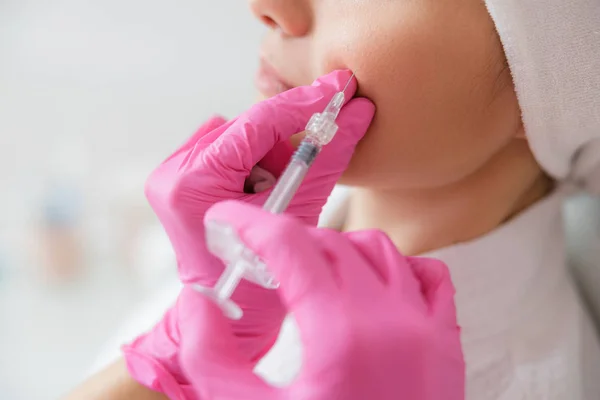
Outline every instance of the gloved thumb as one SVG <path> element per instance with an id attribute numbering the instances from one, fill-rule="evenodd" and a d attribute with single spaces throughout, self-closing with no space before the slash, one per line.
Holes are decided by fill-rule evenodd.
<path id="1" fill-rule="evenodd" d="M 333 274 L 328 264 L 328 259 L 311 233 L 311 228 L 301 221 L 288 215 L 277 215 L 269 213 L 256 206 L 236 201 L 223 201 L 212 206 L 205 215 L 205 221 L 215 221 L 232 226 L 245 245 L 263 260 L 280 285 L 278 292 L 286 308 L 294 313 L 313 312 L 315 308 L 322 310 L 325 306 L 320 300 L 336 291 Z M 314 308 L 304 307 L 308 303 L 313 304 Z"/>
<path id="2" fill-rule="evenodd" d="M 254 363 L 245 357 L 239 349 L 239 340 L 234 335 L 230 325 L 230 321 L 225 317 L 219 307 L 210 299 L 190 287 L 184 287 L 182 294 L 183 298 L 180 302 L 182 308 L 181 313 L 187 317 L 179 319 L 180 341 L 180 365 L 189 382 L 195 390 L 199 398 L 215 400 L 220 399 L 274 399 L 277 391 L 253 373 Z"/>
<path id="3" fill-rule="evenodd" d="M 254 105 L 250 110 L 238 117 L 214 143 L 204 155 L 221 167 L 221 174 L 232 173 L 235 177 L 241 172 L 246 172 L 263 160 L 268 153 L 281 143 L 288 142 L 292 136 L 303 131 L 307 123 L 313 114 L 323 112 L 327 105 L 336 93 L 342 90 L 348 84 L 345 91 L 345 104 L 351 99 L 357 90 L 357 83 L 348 69 L 333 72 L 318 79 L 310 86 L 297 87 Z M 266 168 L 276 176 L 278 171 L 272 171 Z"/>
<path id="4" fill-rule="evenodd" d="M 375 105 L 369 100 L 365 98 L 353 98 L 342 109 L 336 120 L 339 129 L 331 142 L 324 147 L 309 172 L 309 179 L 320 180 L 319 185 L 323 184 L 321 177 L 325 177 L 327 182 L 335 184 L 347 167 L 358 143 L 364 136 L 371 124 L 375 111 Z M 294 145 L 298 145 L 305 136 L 305 131 L 292 138 L 294 143 L 283 141 L 279 143 L 260 161 L 259 165 L 277 177 L 289 162 L 291 156 L 295 150 Z"/>
<path id="5" fill-rule="evenodd" d="M 309 172 L 308 179 L 312 176 L 326 178 L 326 182 L 333 186 L 339 179 L 342 173 L 346 170 L 358 143 L 364 136 L 370 126 L 375 113 L 375 105 L 369 100 L 365 98 L 356 98 L 349 101 L 342 109 L 336 121 L 339 128 L 332 141 L 323 148 L 320 154 Z"/>

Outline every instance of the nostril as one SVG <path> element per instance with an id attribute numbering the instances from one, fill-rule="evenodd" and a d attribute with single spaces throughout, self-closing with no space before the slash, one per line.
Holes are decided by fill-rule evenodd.
<path id="1" fill-rule="evenodd" d="M 278 28 L 278 24 L 275 21 L 275 20 L 268 16 L 262 16 L 261 19 L 262 23 L 269 27 L 269 28 L 276 29 Z"/>

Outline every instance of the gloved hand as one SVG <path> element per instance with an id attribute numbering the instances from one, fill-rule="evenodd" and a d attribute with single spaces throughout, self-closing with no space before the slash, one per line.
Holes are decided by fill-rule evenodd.
<path id="1" fill-rule="evenodd" d="M 366 399 L 455 400 L 464 399 L 465 370 L 456 318 L 453 286 L 444 263 L 431 259 L 402 257 L 386 235 L 378 231 L 365 231 L 346 234 L 307 226 L 288 216 L 271 215 L 255 207 L 234 202 L 215 205 L 207 214 L 206 219 L 230 223 L 235 227 L 242 240 L 264 260 L 281 285 L 278 291 L 288 310 L 295 316 L 303 345 L 303 364 L 299 377 L 288 388 L 278 389 L 266 384 L 252 372 L 254 364 L 239 348 L 239 341 L 218 307 L 191 289 L 184 290 L 182 309 L 194 310 L 196 317 L 180 322 L 181 344 L 181 365 L 201 400 L 261 399 L 362 400 Z"/>
<path id="2" fill-rule="evenodd" d="M 312 114 L 323 111 L 335 93 L 343 89 L 351 76 L 350 71 L 336 71 L 316 81 L 312 86 L 295 88 L 256 105 L 244 114 L 229 122 L 219 118 L 210 121 L 151 174 L 146 186 L 146 195 L 171 241 L 177 258 L 179 275 L 182 282 L 212 287 L 224 269 L 222 263 L 208 252 L 205 243 L 204 215 L 210 206 L 224 200 L 235 199 L 261 206 L 267 199 L 268 191 L 252 194 L 245 193 L 244 188 L 250 180 L 256 191 L 264 190 L 283 170 L 294 150 L 289 141 L 291 136 L 302 131 Z M 347 102 L 337 119 L 339 130 L 332 142 L 325 146 L 313 165 L 287 211 L 308 224 L 315 225 L 322 208 L 335 184 L 347 166 L 357 143 L 368 129 L 374 113 L 374 105 L 365 98 L 356 98 Z M 179 340 L 178 322 L 182 317 L 178 305 L 169 310 L 161 322 L 149 333 L 141 336 L 123 349 L 130 373 L 137 381 L 172 398 L 189 398 L 189 386 L 178 365 Z M 232 298 L 245 311 L 241 321 L 230 321 L 234 333 L 239 339 L 239 346 L 249 359 L 257 361 L 274 343 L 286 313 L 276 293 L 242 281 Z M 347 100 L 354 95 L 357 85 L 354 79 L 345 91 Z"/>

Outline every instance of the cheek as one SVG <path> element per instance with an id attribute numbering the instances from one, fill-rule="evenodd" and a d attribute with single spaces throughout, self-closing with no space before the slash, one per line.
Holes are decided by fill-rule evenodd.
<path id="1" fill-rule="evenodd" d="M 369 131 L 357 148 L 351 164 L 344 177 L 344 183 L 363 186 L 416 188 L 431 187 L 452 183 L 474 172 L 488 160 L 510 139 L 511 131 L 507 124 L 496 123 L 508 115 L 501 107 L 491 106 L 492 76 L 483 76 L 489 67 L 491 34 L 480 40 L 481 32 L 493 32 L 493 28 L 484 21 L 480 24 L 469 24 L 465 21 L 456 21 L 449 26 L 445 15 L 440 19 L 430 14 L 424 16 L 415 11 L 398 29 L 398 23 L 385 29 L 385 24 L 379 24 L 376 31 L 366 27 L 343 37 L 328 36 L 326 49 L 338 49 L 322 55 L 322 59 L 328 60 L 324 67 L 330 69 L 344 65 L 354 70 L 360 83 L 359 94 L 372 100 L 377 105 L 377 114 Z M 466 25 L 469 29 L 457 29 L 454 24 Z M 514 95 L 506 101 L 517 103 Z"/>
<path id="2" fill-rule="evenodd" d="M 372 99 L 377 106 L 377 113 L 373 123 L 358 147 L 346 175 L 349 184 L 361 185 L 390 186 L 400 185 L 406 188 L 429 187 L 450 184 L 470 174 L 486 162 L 509 139 L 508 130 L 496 129 L 490 122 L 490 114 L 481 106 L 487 102 L 486 97 L 441 80 L 439 74 L 435 83 L 418 70 L 411 76 L 406 73 L 408 69 L 404 69 L 395 76 L 378 75 L 376 80 L 369 85 L 368 78 L 364 84 L 364 95 Z"/>

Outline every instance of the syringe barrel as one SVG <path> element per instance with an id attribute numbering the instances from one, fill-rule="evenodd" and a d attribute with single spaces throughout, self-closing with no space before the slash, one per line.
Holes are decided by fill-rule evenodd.
<path id="1" fill-rule="evenodd" d="M 321 150 L 321 146 L 315 144 L 310 138 L 306 138 L 308 139 L 303 140 L 296 151 L 292 157 L 292 161 L 298 161 L 303 163 L 310 167 L 314 161 Z"/>
<path id="2" fill-rule="evenodd" d="M 267 200 L 263 207 L 264 210 L 276 214 L 284 212 L 294 196 L 302 182 L 310 166 L 320 151 L 319 147 L 307 140 L 304 140 L 296 151 L 281 177 L 279 179 L 273 191 Z"/>

